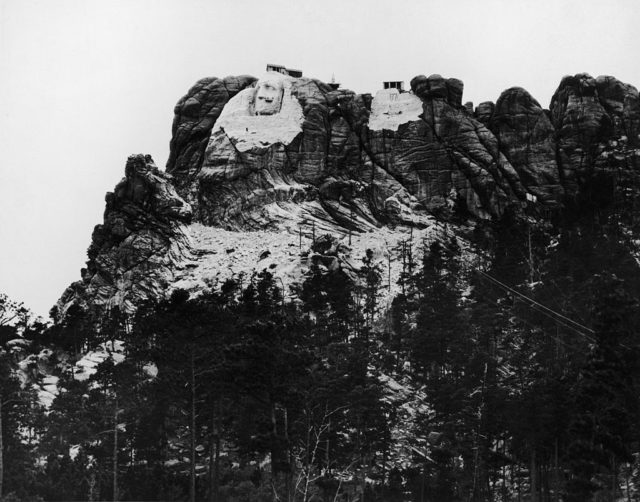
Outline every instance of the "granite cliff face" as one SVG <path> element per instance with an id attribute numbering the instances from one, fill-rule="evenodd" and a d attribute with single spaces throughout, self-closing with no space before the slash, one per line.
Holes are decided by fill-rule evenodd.
<path id="1" fill-rule="evenodd" d="M 457 205 L 479 217 L 499 217 L 508 205 L 523 205 L 528 187 L 500 150 L 496 136 L 461 105 L 463 82 L 434 75 L 430 77 L 416 77 L 412 82 L 412 93 L 399 94 L 396 90 L 381 91 L 373 98 L 343 90 L 335 90 L 320 82 L 308 79 L 276 78 L 284 93 L 279 111 L 267 117 L 251 114 L 255 90 L 246 89 L 229 100 L 217 124 L 212 127 L 208 145 L 203 156 L 194 160 L 192 143 L 183 143 L 173 149 L 167 169 L 178 181 L 182 194 L 194 207 L 198 219 L 206 224 L 238 229 L 264 228 L 279 223 L 282 203 L 293 202 L 308 219 L 317 218 L 361 229 L 388 223 L 415 223 L 421 213 L 443 210 Z M 286 138 L 265 133 L 278 130 L 291 132 Z M 181 129 L 183 111 L 179 109 L 174 128 Z M 526 180 L 537 189 L 537 180 Z M 560 201 L 551 193 L 547 199 Z"/>
<path id="2" fill-rule="evenodd" d="M 174 169 L 183 172 L 187 172 L 197 166 L 201 165 L 204 152 L 208 142 L 211 130 L 227 102 L 241 90 L 254 83 L 256 78 L 248 76 L 228 77 L 224 79 L 206 78 L 199 81 L 189 90 L 188 94 L 179 100 L 174 110 L 175 116 L 172 129 L 172 137 L 170 145 L 170 156 L 168 162 Z"/>
<path id="3" fill-rule="evenodd" d="M 637 148 L 640 143 L 640 102 L 637 89 L 610 76 L 601 76 L 595 79 L 586 74 L 579 74 L 572 77 L 564 77 L 558 89 L 552 97 L 550 113 L 556 132 L 556 145 L 561 176 L 569 193 L 572 197 L 584 184 L 595 169 L 607 169 L 608 155 L 603 155 L 607 147 L 616 146 L 618 142 L 629 148 Z"/>
<path id="4" fill-rule="evenodd" d="M 169 285 L 175 269 L 190 253 L 187 225 L 192 221 L 192 209 L 177 193 L 168 174 L 160 171 L 148 155 L 133 155 L 126 161 L 125 176 L 112 192 L 107 193 L 104 222 L 94 228 L 88 252 L 87 268 L 82 269 L 82 280 L 71 285 L 64 293 L 59 303 L 64 307 L 74 301 L 112 306 L 117 305 L 127 311 L 133 310 L 136 302 L 142 298 L 160 297 Z"/>
<path id="5" fill-rule="evenodd" d="M 551 207 L 556 206 L 563 200 L 564 192 L 556 159 L 555 129 L 548 115 L 528 92 L 521 88 L 511 88 L 502 93 L 495 106 L 491 106 L 491 112 L 483 117 L 486 121 L 487 126 L 495 136 L 505 157 L 515 170 L 519 178 L 531 193 L 536 196 L 541 203 Z"/>
<path id="6" fill-rule="evenodd" d="M 494 102 L 462 105 L 463 82 L 438 75 L 418 76 L 411 81 L 411 92 L 401 93 L 394 89 L 380 91 L 373 97 L 335 88 L 316 80 L 269 73 L 259 78 L 247 76 L 202 79 L 176 104 L 170 155 L 165 173 L 158 170 L 149 157 L 133 156 L 128 159 L 125 177 L 107 199 L 104 222 L 95 229 L 82 280 L 69 287 L 60 301 L 62 308 L 73 302 L 114 305 L 132 310 L 139 299 L 160 297 L 173 287 L 204 288 L 225 276 L 263 267 L 257 252 L 268 247 L 277 259 L 271 265 L 280 271 L 284 262 L 300 262 L 301 241 L 326 232 L 351 239 L 354 256 L 377 241 L 391 247 L 410 228 L 433 237 L 438 220 L 473 226 L 474 221 L 499 218 L 507 211 L 516 214 L 559 214 L 565 205 L 573 203 L 595 173 L 639 168 L 640 100 L 637 89 L 612 77 L 593 78 L 585 74 L 563 78 L 547 111 L 523 88 L 509 88 Z"/>

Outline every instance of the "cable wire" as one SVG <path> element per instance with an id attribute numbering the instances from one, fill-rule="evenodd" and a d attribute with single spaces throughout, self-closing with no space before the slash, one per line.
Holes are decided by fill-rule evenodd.
<path id="1" fill-rule="evenodd" d="M 477 270 L 482 276 L 486 277 L 503 288 L 521 297 L 535 305 L 536 305 L 543 309 L 576 326 L 589 333 L 594 334 L 595 332 L 591 329 L 551 309 L 527 296 L 510 287 L 502 282 L 483 271 Z"/>

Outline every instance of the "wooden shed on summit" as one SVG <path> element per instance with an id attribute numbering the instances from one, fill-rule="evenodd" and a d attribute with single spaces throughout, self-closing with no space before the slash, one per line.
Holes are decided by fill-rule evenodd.
<path id="1" fill-rule="evenodd" d="M 384 81 L 383 84 L 383 89 L 396 89 L 401 92 L 405 91 L 404 90 L 404 81 Z"/>
<path id="2" fill-rule="evenodd" d="M 271 64 L 267 64 L 266 71 L 271 71 L 276 72 L 296 78 L 301 78 L 303 74 L 302 70 L 292 69 L 287 68 L 282 65 Z"/>

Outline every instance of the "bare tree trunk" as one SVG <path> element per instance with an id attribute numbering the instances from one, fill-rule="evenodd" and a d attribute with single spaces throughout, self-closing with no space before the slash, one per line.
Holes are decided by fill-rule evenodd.
<path id="1" fill-rule="evenodd" d="M 560 498 L 559 499 L 560 488 L 559 490 L 560 484 L 560 475 L 558 457 L 558 440 L 556 437 L 555 441 L 554 454 L 554 501 L 559 502 Z"/>
<path id="2" fill-rule="evenodd" d="M 517 484 L 518 502 L 522 501 L 521 500 L 520 476 L 518 474 L 517 479 L 514 475 L 514 472 L 515 468 L 511 468 L 510 471 L 510 482 L 512 487 L 517 485 L 516 484 L 516 478 L 517 480 Z"/>
<path id="3" fill-rule="evenodd" d="M 531 452 L 530 467 L 530 491 L 531 495 L 530 500 L 532 502 L 538 502 L 537 483 L 537 469 L 536 452 L 534 447 Z"/>
<path id="4" fill-rule="evenodd" d="M 194 352 L 192 347 L 191 352 L 191 362 L 190 366 L 191 374 L 191 399 L 190 422 L 190 487 L 189 492 L 190 498 L 190 502 L 195 502 L 196 482 L 195 470 L 196 456 L 195 446 L 196 422 L 196 406 L 195 399 L 196 401 L 195 383 Z"/>
<path id="5" fill-rule="evenodd" d="M 219 399 L 213 402 L 213 414 L 211 422 L 212 429 L 210 450 L 209 469 L 210 494 L 209 496 L 210 502 L 214 502 L 218 500 L 219 470 L 220 446 L 220 434 L 219 417 L 220 413 L 219 404 Z"/>
<path id="6" fill-rule="evenodd" d="M 614 456 L 612 459 L 612 489 L 611 500 L 614 501 L 616 500 L 616 496 L 618 489 L 618 465 Z"/>
<path id="7" fill-rule="evenodd" d="M 312 456 L 311 445 L 311 417 L 312 411 L 307 408 L 306 413 L 307 422 L 306 427 L 305 462 L 304 468 L 305 472 L 305 485 L 303 493 L 302 502 L 307 502 L 308 498 L 308 491 L 309 481 L 311 470 L 311 460 Z"/>
<path id="8" fill-rule="evenodd" d="M 214 470 L 214 495 L 217 501 L 218 496 L 220 481 L 220 458 L 221 436 L 219 421 L 218 422 L 218 426 L 216 430 L 216 434 L 215 441 L 216 446 Z"/>
<path id="9" fill-rule="evenodd" d="M 272 400 L 271 402 L 270 408 L 272 427 L 272 435 L 271 458 L 271 476 L 272 482 L 273 498 L 274 502 L 275 502 L 279 499 L 277 493 L 277 485 L 276 466 L 277 458 L 273 458 L 277 455 L 276 449 L 277 433 L 277 424 L 275 404 Z"/>
<path id="10" fill-rule="evenodd" d="M 92 470 L 89 476 L 88 485 L 88 502 L 94 502 L 96 497 L 95 496 L 95 491 L 96 479 L 95 472 Z"/>
<path id="11" fill-rule="evenodd" d="M 331 474 L 330 451 L 330 442 L 331 426 L 331 422 L 330 420 L 328 421 L 327 432 L 326 446 L 325 455 L 325 460 L 326 470 L 329 476 Z"/>
<path id="12" fill-rule="evenodd" d="M 386 442 L 385 440 L 385 445 L 383 450 L 382 461 L 382 471 L 381 475 L 382 479 L 381 488 L 381 493 L 384 499 L 387 473 L 386 471 L 388 452 L 388 447 Z"/>
<path id="13" fill-rule="evenodd" d="M 284 409 L 284 437 L 285 441 L 288 467 L 285 480 L 286 486 L 286 500 L 289 502 L 293 501 L 293 496 L 291 488 L 292 486 L 292 459 L 291 450 L 289 442 L 288 423 L 288 411 L 286 407 Z"/>
<path id="14" fill-rule="evenodd" d="M 221 423 L 222 415 L 222 399 L 219 395 L 218 398 L 214 400 L 212 424 L 214 437 L 215 451 L 213 477 L 213 483 L 212 487 L 214 500 L 217 501 L 219 497 L 220 475 L 220 453 L 221 447 L 222 427 Z"/>
<path id="15" fill-rule="evenodd" d="M 2 400 L 2 395 L 0 395 L 0 497 L 4 496 L 3 495 L 4 468 L 4 464 L 3 460 L 4 454 L 3 429 L 2 410 L 3 412 L 2 405 L 3 405 Z"/>
<path id="16" fill-rule="evenodd" d="M 502 481 L 503 479 L 502 486 L 502 502 L 506 502 L 508 498 L 507 491 L 507 483 L 506 464 L 503 464 L 502 469 Z M 507 456 L 506 439 L 503 439 L 502 446 L 502 452 L 505 457 Z M 510 469 L 511 471 L 514 469 Z"/>
<path id="17" fill-rule="evenodd" d="M 113 417 L 114 423 L 113 442 L 112 465 L 112 481 L 113 501 L 116 502 L 118 499 L 118 401 L 116 395 L 114 403 L 114 413 Z"/>
<path id="18" fill-rule="evenodd" d="M 215 502 L 216 498 L 215 491 L 214 471 L 215 437 L 216 433 L 215 420 L 215 414 L 211 420 L 211 435 L 210 439 L 209 460 L 209 502 Z M 216 409 L 213 406 L 212 409 Z"/>

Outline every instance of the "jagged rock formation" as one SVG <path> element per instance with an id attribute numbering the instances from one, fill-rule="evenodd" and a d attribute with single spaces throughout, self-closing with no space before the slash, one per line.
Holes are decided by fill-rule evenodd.
<path id="1" fill-rule="evenodd" d="M 160 171 L 148 155 L 133 155 L 126 161 L 125 176 L 112 192 L 107 193 L 104 223 L 95 227 L 88 253 L 87 268 L 82 270 L 82 280 L 71 285 L 62 296 L 60 302 L 63 307 L 73 301 L 92 302 L 109 306 L 116 305 L 128 311 L 132 310 L 136 301 L 142 298 L 161 297 L 179 263 L 190 255 L 190 246 L 185 228 L 192 218 L 192 208 L 179 196 L 171 183 L 171 176 Z"/>
<path id="2" fill-rule="evenodd" d="M 598 158 L 607 142 L 624 138 L 630 147 L 635 148 L 640 144 L 639 132 L 640 106 L 638 92 L 635 88 L 612 77 L 601 76 L 596 79 L 586 74 L 564 77 L 552 98 L 550 109 L 551 116 L 557 135 L 557 149 L 561 175 L 565 186 L 571 195 L 575 194 L 593 171 L 598 163 Z"/>
<path id="3" fill-rule="evenodd" d="M 254 77 L 241 76 L 239 77 L 228 77 L 224 79 L 206 78 L 198 81 L 176 105 L 174 110 L 175 116 L 172 128 L 172 137 L 170 145 L 170 154 L 167 164 L 167 171 L 189 172 L 196 169 L 201 165 L 204 151 L 208 142 L 211 129 L 220 115 L 226 103 L 241 90 L 257 81 Z"/>
<path id="4" fill-rule="evenodd" d="M 556 159 L 556 151 L 554 139 L 555 130 L 548 116 L 538 103 L 525 89 L 515 87 L 503 92 L 495 105 L 485 106 L 478 112 L 482 117 L 488 116 L 486 124 L 499 142 L 501 151 L 517 173 L 519 178 L 531 193 L 547 206 L 554 206 L 562 201 L 564 192 Z"/>
<path id="5" fill-rule="evenodd" d="M 62 306 L 78 301 L 118 304 L 129 311 L 140 298 L 158 297 L 174 284 L 193 285 L 195 273 L 234 265 L 209 249 L 225 231 L 236 247 L 250 248 L 252 257 L 265 250 L 248 232 L 260 230 L 263 241 L 283 230 L 289 237 L 273 239 L 273 245 L 288 246 L 271 254 L 293 262 L 298 253 L 290 250 L 304 236 L 329 232 L 343 236 L 360 233 L 401 232 L 408 227 L 429 229 L 437 219 L 450 220 L 454 214 L 476 219 L 499 219 L 509 207 L 516 214 L 544 209 L 556 213 L 576 198 L 594 172 L 637 168 L 640 125 L 640 99 L 636 89 L 611 77 L 593 78 L 585 74 L 563 78 L 547 111 L 521 87 L 505 90 L 496 102 L 480 103 L 474 112 L 470 103 L 462 105 L 463 82 L 435 75 L 414 77 L 409 94 L 388 89 L 371 96 L 333 88 L 317 80 L 270 73 L 258 79 L 248 76 L 203 79 L 177 103 L 166 174 L 159 171 L 148 157 L 132 156 L 127 163 L 126 177 L 107 198 L 104 224 L 96 226 L 83 279 L 69 288 L 61 300 Z"/>
<path id="6" fill-rule="evenodd" d="M 167 168 L 178 180 L 182 195 L 194 206 L 198 219 L 207 224 L 236 228 L 263 228 L 280 220 L 280 210 L 270 211 L 275 205 L 293 201 L 309 220 L 314 217 L 364 229 L 384 223 L 415 223 L 415 216 L 426 209 L 434 211 L 460 204 L 478 217 L 500 216 L 509 204 L 521 204 L 527 191 L 513 167 L 499 150 L 496 138 L 461 106 L 463 82 L 434 75 L 430 77 L 416 77 L 412 82 L 413 94 L 399 95 L 395 90 L 381 92 L 373 99 L 344 90 L 334 90 L 320 82 L 308 79 L 280 78 L 286 95 L 281 110 L 272 117 L 289 122 L 296 134 L 284 141 L 266 137 L 264 132 L 286 127 L 250 114 L 254 97 L 252 89 L 245 89 L 229 100 L 225 108 L 237 123 L 243 117 L 242 125 L 232 130 L 233 120 L 220 119 L 226 126 L 214 126 L 202 162 L 191 162 L 186 169 L 172 158 L 180 159 L 194 148 L 188 143 L 176 144 Z M 296 129 L 287 103 L 291 101 L 298 103 L 304 114 Z M 404 101 L 414 113 L 393 106 Z M 182 130 L 181 117 L 177 116 L 173 129 Z"/>

